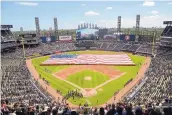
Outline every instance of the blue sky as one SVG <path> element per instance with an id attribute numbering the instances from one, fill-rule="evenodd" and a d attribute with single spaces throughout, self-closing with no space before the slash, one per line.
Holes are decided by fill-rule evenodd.
<path id="1" fill-rule="evenodd" d="M 108 2 L 104 1 L 99 2 L 95 1 L 93 2 L 89 1 L 81 2 L 82 1 L 70 2 L 65 1 L 63 2 L 57 1 L 45 2 L 47 1 L 37 2 L 32 1 L 28 2 L 24 1 L 20 2 L 10 1 L 3 1 L 1 4 L 2 13 L 1 11 L 1 24 L 12 24 L 14 28 L 11 30 L 20 30 L 20 27 L 23 27 L 24 30 L 35 30 L 35 23 L 34 18 L 39 16 L 40 26 L 41 29 L 49 29 L 49 27 L 54 28 L 53 23 L 53 18 L 57 16 L 59 27 L 59 29 L 66 29 L 77 28 L 78 24 L 86 22 L 96 24 L 100 27 L 117 27 L 117 17 L 122 15 L 122 27 L 131 27 L 135 26 L 136 19 L 136 15 L 139 14 L 141 15 L 141 26 L 144 27 L 153 27 L 151 26 L 163 27 L 163 20 L 172 20 L 172 13 L 170 13 L 172 10 L 172 2 L 167 1 L 165 2 L 159 1 L 153 2 L 155 1 L 112 1 Z"/>

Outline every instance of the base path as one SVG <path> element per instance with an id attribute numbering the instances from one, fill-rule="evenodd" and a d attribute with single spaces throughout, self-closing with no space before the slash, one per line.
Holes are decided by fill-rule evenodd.
<path id="1" fill-rule="evenodd" d="M 54 89 L 49 85 L 46 84 L 43 80 L 39 78 L 39 75 L 32 63 L 32 60 L 30 59 L 28 60 L 26 60 L 26 64 L 31 74 L 34 78 L 36 80 L 40 83 L 43 89 L 48 91 L 48 93 L 56 99 L 55 101 L 59 99 L 59 98 L 62 99 L 63 97 L 57 93 L 55 89 Z M 68 101 L 67 102 L 70 106 L 71 107 L 78 107 L 78 106 L 73 104 Z"/>
<path id="2" fill-rule="evenodd" d="M 115 100 L 114 101 L 114 96 L 106 103 L 114 103 L 115 101 L 115 103 L 120 101 L 134 86 L 139 83 L 139 82 L 143 77 L 144 79 L 144 75 L 147 70 L 149 67 L 151 60 L 151 58 L 150 57 L 146 57 L 146 59 L 144 63 L 140 69 L 136 77 L 127 85 L 118 92 L 115 96 Z M 105 106 L 105 104 L 101 105 L 104 106 Z"/>
<path id="3" fill-rule="evenodd" d="M 112 81 L 117 79 L 125 74 L 126 73 L 123 73 L 119 75 L 103 83 L 99 85 L 94 88 L 95 89 L 97 90 L 98 88 L 102 87 L 108 83 Z"/>

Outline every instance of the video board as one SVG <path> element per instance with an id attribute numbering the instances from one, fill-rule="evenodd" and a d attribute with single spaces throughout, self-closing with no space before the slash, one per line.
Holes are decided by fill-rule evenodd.
<path id="1" fill-rule="evenodd" d="M 98 39 L 99 30 L 97 29 L 93 29 L 85 28 L 87 29 L 82 29 L 76 30 L 76 40 L 94 40 Z"/>
<path id="2" fill-rule="evenodd" d="M 120 40 L 123 41 L 135 41 L 135 35 L 129 35 L 123 34 L 121 35 L 120 36 Z"/>

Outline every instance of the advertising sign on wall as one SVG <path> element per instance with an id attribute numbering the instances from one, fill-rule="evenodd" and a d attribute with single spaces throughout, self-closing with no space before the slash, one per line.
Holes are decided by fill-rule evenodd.
<path id="1" fill-rule="evenodd" d="M 46 37 L 45 35 L 44 37 L 40 37 L 41 41 L 44 43 L 56 42 L 56 40 L 57 40 L 55 36 L 48 36 Z"/>
<path id="2" fill-rule="evenodd" d="M 72 40 L 72 36 L 59 36 L 59 41 L 71 41 Z"/>

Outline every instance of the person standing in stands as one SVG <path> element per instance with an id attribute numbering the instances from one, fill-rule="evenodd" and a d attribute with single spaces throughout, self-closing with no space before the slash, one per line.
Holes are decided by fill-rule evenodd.
<path id="1" fill-rule="evenodd" d="M 99 115 L 105 115 L 105 112 L 103 107 L 101 107 L 99 111 Z"/>

